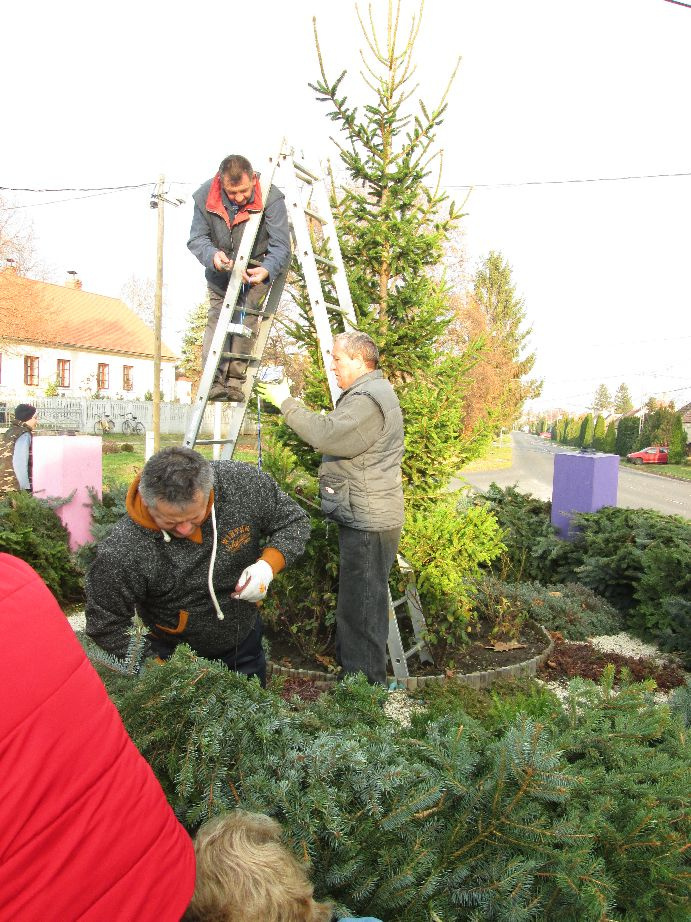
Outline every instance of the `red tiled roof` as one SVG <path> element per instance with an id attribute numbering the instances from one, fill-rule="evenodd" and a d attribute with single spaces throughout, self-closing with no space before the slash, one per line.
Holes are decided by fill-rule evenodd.
<path id="1" fill-rule="evenodd" d="M 681 407 L 678 411 L 681 415 L 683 423 L 691 423 L 691 402 Z"/>
<path id="2" fill-rule="evenodd" d="M 11 269 L 0 271 L 0 337 L 20 342 L 40 343 L 45 346 L 59 346 L 153 358 L 154 342 L 153 331 L 131 310 L 121 300 L 73 288 L 25 278 Z M 162 343 L 162 360 L 175 360 L 176 355 Z"/>

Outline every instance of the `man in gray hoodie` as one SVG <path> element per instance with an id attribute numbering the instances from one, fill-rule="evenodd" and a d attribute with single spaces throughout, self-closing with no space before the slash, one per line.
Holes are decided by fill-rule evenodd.
<path id="1" fill-rule="evenodd" d="M 231 461 L 210 462 L 191 449 L 171 446 L 152 456 L 130 487 L 126 504 L 127 513 L 98 546 L 97 555 L 87 574 L 86 633 L 116 660 L 126 661 L 131 652 L 129 630 L 135 610 L 150 630 L 143 654 L 168 659 L 178 643 L 186 643 L 202 657 L 222 660 L 232 670 L 265 680 L 266 665 L 262 645 L 262 624 L 256 604 L 265 597 L 273 576 L 303 553 L 310 532 L 308 516 L 272 479 L 249 464 Z"/>
<path id="2" fill-rule="evenodd" d="M 365 333 L 351 332 L 335 336 L 331 366 L 342 392 L 333 411 L 325 415 L 308 410 L 290 395 L 289 382 L 257 385 L 260 395 L 280 409 L 288 426 L 323 455 L 319 473 L 322 512 L 338 524 L 340 561 L 337 612 L 336 655 L 345 673 L 364 672 L 371 683 L 386 684 L 386 651 L 389 611 L 388 575 L 395 560 L 404 517 L 401 465 L 404 448 L 404 430 L 401 409 L 393 388 L 380 372 L 377 344 Z"/>

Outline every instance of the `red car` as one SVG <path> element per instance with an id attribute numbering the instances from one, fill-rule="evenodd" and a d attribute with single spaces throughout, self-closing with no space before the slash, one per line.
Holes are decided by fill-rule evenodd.
<path id="1" fill-rule="evenodd" d="M 627 455 L 627 460 L 637 464 L 651 463 L 660 464 L 668 464 L 668 448 L 659 446 L 651 446 L 640 451 L 631 453 Z"/>

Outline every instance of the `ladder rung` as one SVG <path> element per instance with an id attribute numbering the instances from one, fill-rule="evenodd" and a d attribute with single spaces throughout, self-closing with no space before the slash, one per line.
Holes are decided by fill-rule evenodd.
<path id="1" fill-rule="evenodd" d="M 252 338 L 253 332 L 241 323 L 229 323 L 227 329 L 227 335 L 238 335 L 247 338 Z"/>
<path id="2" fill-rule="evenodd" d="M 310 209 L 305 207 L 304 212 L 308 217 L 312 218 L 317 221 L 323 225 L 329 224 L 329 219 L 322 216 L 316 212 Z"/>
<path id="3" fill-rule="evenodd" d="M 220 357 L 227 359 L 239 360 L 246 361 L 250 364 L 259 365 L 259 360 L 256 356 L 247 354 L 230 352 L 222 352 Z"/>
<path id="4" fill-rule="evenodd" d="M 334 311 L 345 315 L 349 313 L 347 309 L 343 308 L 340 304 L 331 302 L 325 302 L 325 306 L 329 309 Z"/>
<path id="5" fill-rule="evenodd" d="M 293 160 L 294 169 L 304 177 L 314 182 L 319 181 L 320 177 L 307 167 L 303 164 L 296 160 Z"/>
<path id="6" fill-rule="evenodd" d="M 318 255 L 314 254 L 314 260 L 333 269 L 337 269 L 338 267 L 334 262 Z"/>
<path id="7" fill-rule="evenodd" d="M 233 439 L 196 439 L 195 442 L 196 445 L 232 444 L 235 440 Z"/>

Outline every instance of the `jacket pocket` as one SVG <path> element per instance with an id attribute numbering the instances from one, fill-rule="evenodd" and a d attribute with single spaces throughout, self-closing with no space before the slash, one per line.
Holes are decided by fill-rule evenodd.
<path id="1" fill-rule="evenodd" d="M 320 484 L 321 506 L 322 511 L 328 518 L 346 525 L 351 524 L 354 520 L 350 503 L 349 486 L 347 479 L 330 475 L 322 475 L 319 480 Z"/>

